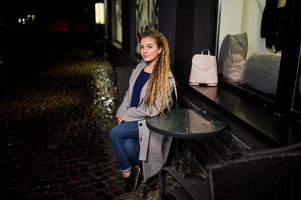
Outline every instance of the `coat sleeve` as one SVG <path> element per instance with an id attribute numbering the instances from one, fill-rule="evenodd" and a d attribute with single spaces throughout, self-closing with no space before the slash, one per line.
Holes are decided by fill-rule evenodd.
<path id="1" fill-rule="evenodd" d="M 131 107 L 126 110 L 123 116 L 125 121 L 138 121 L 143 120 L 148 117 L 153 117 L 159 114 L 160 103 L 160 99 L 158 98 L 157 97 L 155 105 L 150 107 L 146 107 L 143 105 L 143 101 L 138 107 Z"/>
<path id="2" fill-rule="evenodd" d="M 117 112 L 116 113 L 116 117 L 118 117 L 123 116 L 123 115 L 127 108 L 129 103 L 128 104 L 129 100 L 129 90 L 127 90 L 124 97 L 122 102 L 118 108 Z"/>

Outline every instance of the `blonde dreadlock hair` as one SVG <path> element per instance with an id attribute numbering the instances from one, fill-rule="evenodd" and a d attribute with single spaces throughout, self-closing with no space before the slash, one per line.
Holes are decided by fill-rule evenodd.
<path id="1" fill-rule="evenodd" d="M 163 34 L 157 31 L 153 30 L 146 30 L 141 36 L 141 37 L 140 41 L 142 38 L 149 37 L 153 38 L 156 42 L 158 46 L 158 48 L 162 48 L 162 52 L 159 56 L 151 75 L 150 76 L 146 94 L 144 101 L 144 105 L 148 107 L 150 106 L 154 106 L 156 100 L 158 95 L 160 98 L 160 108 L 156 108 L 160 111 L 161 114 L 167 107 L 169 110 L 169 100 L 168 95 L 170 87 L 174 87 L 171 85 L 169 85 L 170 63 L 169 52 L 169 48 L 167 40 Z"/>

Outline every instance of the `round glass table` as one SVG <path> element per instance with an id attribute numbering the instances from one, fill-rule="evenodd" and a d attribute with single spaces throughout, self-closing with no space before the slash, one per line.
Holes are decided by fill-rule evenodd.
<path id="1" fill-rule="evenodd" d="M 146 122 L 149 129 L 160 134 L 180 138 L 196 138 L 207 137 L 222 131 L 225 129 L 226 125 L 225 123 L 213 115 L 206 111 L 198 112 L 194 110 L 190 109 L 174 109 L 166 113 L 162 116 L 152 117 L 154 118 L 148 118 Z"/>
<path id="2" fill-rule="evenodd" d="M 183 165 L 183 174 L 186 178 L 186 139 L 184 145 L 184 155 L 183 164 L 179 163 L 178 154 L 178 138 L 184 138 L 188 139 L 209 137 L 224 131 L 226 127 L 225 123 L 212 114 L 206 111 L 200 111 L 200 112 L 190 109 L 174 109 L 168 112 L 161 116 L 157 116 L 146 120 L 147 125 L 150 130 L 162 135 L 169 136 L 176 138 L 176 169 L 179 164 L 182 165 Z M 190 146 L 191 153 L 192 151 L 191 144 Z M 192 163 L 192 154 L 190 157 Z"/>

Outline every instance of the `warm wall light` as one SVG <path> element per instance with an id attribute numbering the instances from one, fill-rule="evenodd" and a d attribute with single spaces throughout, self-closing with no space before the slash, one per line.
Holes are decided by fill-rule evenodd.
<path id="1" fill-rule="evenodd" d="M 104 24 L 105 22 L 105 16 L 104 3 L 95 3 L 95 23 L 98 24 Z"/>

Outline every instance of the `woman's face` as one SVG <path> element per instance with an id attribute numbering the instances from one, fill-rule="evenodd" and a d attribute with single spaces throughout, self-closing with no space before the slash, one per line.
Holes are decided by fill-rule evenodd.
<path id="1" fill-rule="evenodd" d="M 158 46 L 155 40 L 156 39 L 154 39 L 150 37 L 145 37 L 140 40 L 140 53 L 144 61 L 148 62 L 152 62 L 157 60 L 159 54 L 161 53 L 162 49 L 163 48 L 158 48 Z"/>

